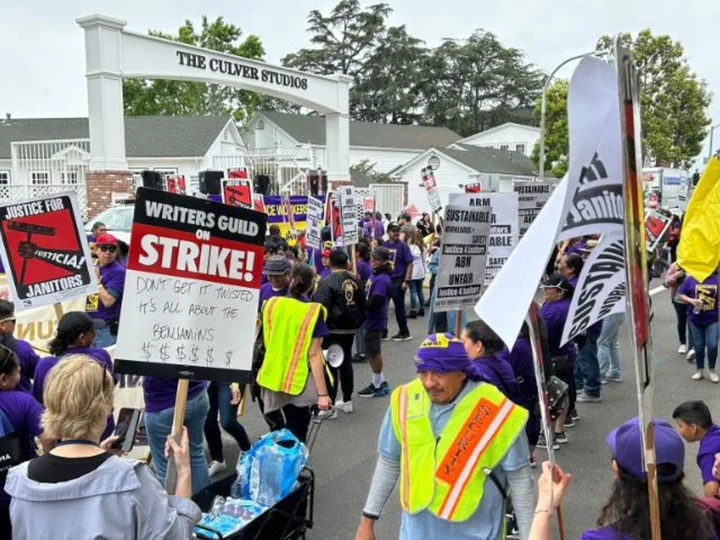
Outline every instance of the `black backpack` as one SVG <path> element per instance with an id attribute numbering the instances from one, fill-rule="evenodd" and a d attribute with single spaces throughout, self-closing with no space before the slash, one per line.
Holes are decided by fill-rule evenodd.
<path id="1" fill-rule="evenodd" d="M 366 298 L 364 286 L 358 278 L 348 272 L 333 275 L 337 280 L 337 286 L 334 303 L 328 315 L 328 326 L 330 330 L 356 330 L 361 327 L 366 317 Z"/>

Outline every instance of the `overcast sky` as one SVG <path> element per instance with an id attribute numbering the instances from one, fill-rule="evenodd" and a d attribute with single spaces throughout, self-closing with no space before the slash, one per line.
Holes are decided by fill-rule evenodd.
<path id="1" fill-rule="evenodd" d="M 127 0 L 121 2 L 102 2 L 86 0 L 6 0 L 0 9 L 0 53 L 3 59 L 0 87 L 0 116 L 8 112 L 15 117 L 45 117 L 86 116 L 87 110 L 84 70 L 83 32 L 73 21 L 78 17 L 98 12 L 126 20 L 128 29 L 139 31 L 157 29 L 174 33 L 186 18 L 198 22 L 204 13 L 211 18 L 221 15 L 241 27 L 245 34 L 257 34 L 267 50 L 266 61 L 277 62 L 284 55 L 308 44 L 306 16 L 311 9 L 319 9 L 325 14 L 336 4 L 335 0 Z M 599 36 L 624 31 L 636 32 L 649 26 L 655 34 L 665 33 L 682 42 L 693 70 L 706 81 L 716 96 L 710 110 L 713 123 L 720 123 L 720 73 L 714 41 L 720 16 L 720 0 L 515 0 L 510 2 L 467 0 L 391 0 L 391 24 L 406 24 L 411 34 L 424 39 L 429 46 L 437 45 L 443 37 L 468 37 L 475 28 L 482 28 L 494 32 L 504 44 L 524 50 L 529 60 L 547 72 L 567 57 L 592 50 Z M 714 141 L 720 146 L 720 131 Z"/>

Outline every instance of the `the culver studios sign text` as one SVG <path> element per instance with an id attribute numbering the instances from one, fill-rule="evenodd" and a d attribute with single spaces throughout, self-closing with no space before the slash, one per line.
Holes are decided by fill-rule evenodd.
<path id="1" fill-rule="evenodd" d="M 201 54 L 191 53 L 184 51 L 176 51 L 179 65 L 198 69 L 207 70 L 241 78 L 276 84 L 280 86 L 306 90 L 308 87 L 308 79 L 300 76 L 284 74 L 267 69 L 261 69 L 224 59 L 212 57 L 208 60 L 206 56 Z"/>

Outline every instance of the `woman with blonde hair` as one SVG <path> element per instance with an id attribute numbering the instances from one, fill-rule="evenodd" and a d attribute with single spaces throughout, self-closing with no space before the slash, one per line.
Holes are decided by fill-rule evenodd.
<path id="1" fill-rule="evenodd" d="M 174 455 L 178 473 L 176 496 L 169 496 L 146 465 L 138 461 L 118 458 L 109 451 L 116 437 L 99 442 L 113 403 L 114 382 L 106 368 L 87 355 L 71 355 L 61 360 L 49 373 L 44 386 L 44 402 L 46 410 L 42 418 L 44 431 L 60 441 L 49 453 L 10 469 L 6 483 L 6 491 L 12 498 L 10 512 L 13 525 L 13 538 L 17 540 L 50 537 L 55 539 L 94 538 L 142 539 L 147 538 L 190 538 L 194 524 L 201 518 L 200 509 L 190 500 L 191 486 L 188 437 L 185 429 L 179 445 L 169 438 L 165 451 Z"/>

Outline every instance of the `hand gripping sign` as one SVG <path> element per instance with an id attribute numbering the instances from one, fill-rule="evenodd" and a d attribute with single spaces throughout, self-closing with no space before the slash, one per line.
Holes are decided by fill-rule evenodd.
<path id="1" fill-rule="evenodd" d="M 256 318 L 261 278 L 266 216 L 254 211 L 192 197 L 174 195 L 156 190 L 140 188 L 138 193 L 131 236 L 132 249 L 129 256 L 117 346 L 115 368 L 118 373 L 160 376 L 185 379 L 249 381 L 255 327 L 245 323 Z"/>
<path id="2" fill-rule="evenodd" d="M 50 195 L 24 201 L 8 203 L 0 206 L 0 235 L 2 239 L 1 256 L 7 273 L 11 296 L 19 310 L 54 304 L 76 297 L 97 292 L 88 244 L 83 230 L 75 194 L 70 192 Z"/>

